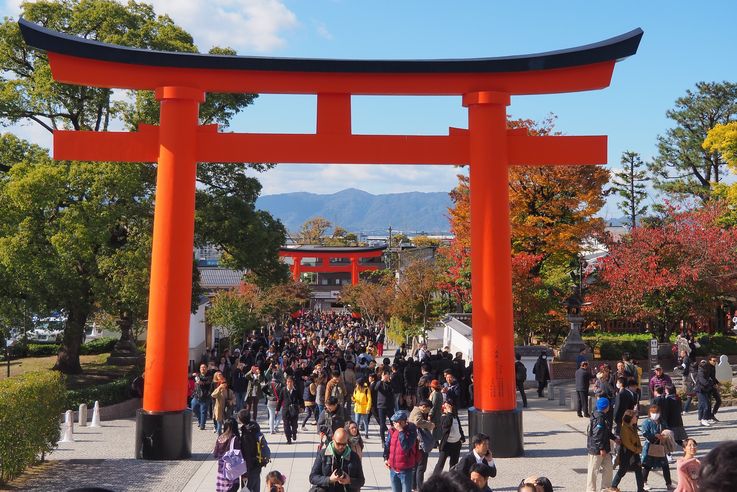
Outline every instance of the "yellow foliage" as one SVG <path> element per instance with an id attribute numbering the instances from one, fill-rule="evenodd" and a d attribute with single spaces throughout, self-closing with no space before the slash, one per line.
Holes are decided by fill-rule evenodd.
<path id="1" fill-rule="evenodd" d="M 737 122 L 731 122 L 727 124 L 719 124 L 709 131 L 703 144 L 703 148 L 712 152 L 719 152 L 730 168 L 733 172 L 737 173 Z"/>

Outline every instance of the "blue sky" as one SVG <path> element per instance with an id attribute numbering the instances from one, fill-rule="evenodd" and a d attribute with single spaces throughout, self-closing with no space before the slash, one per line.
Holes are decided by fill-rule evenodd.
<path id="1" fill-rule="evenodd" d="M 656 137 L 671 124 L 664 113 L 698 81 L 737 81 L 737 37 L 733 22 L 737 15 L 737 2 L 633 1 L 601 2 L 592 1 L 526 2 L 472 1 L 460 2 L 412 1 L 283 0 L 153 0 L 157 13 L 166 13 L 193 34 L 201 52 L 213 45 L 229 45 L 243 55 L 298 57 L 409 59 L 487 57 L 532 53 L 568 48 L 595 42 L 641 27 L 645 32 L 638 54 L 616 65 L 611 88 L 585 93 L 514 97 L 507 111 L 515 117 L 541 119 L 551 112 L 557 116 L 557 130 L 570 135 L 609 134 L 609 165 L 616 168 L 622 151 L 635 150 L 647 161 L 655 152 Z M 329 193 L 353 186 L 374 193 L 410 191 L 448 191 L 455 185 L 457 168 L 427 166 L 312 166 L 284 164 L 261 176 L 265 194 L 298 191 Z M 408 98 L 362 97 L 353 99 L 353 128 L 356 133 L 444 134 L 449 126 L 466 127 L 466 113 L 458 98 Z M 261 96 L 254 106 L 235 118 L 230 130 L 261 132 L 313 132 L 315 127 L 315 98 L 310 96 Z M 23 136 L 45 143 L 43 133 L 27 128 L 19 131 Z M 17 0 L 7 1 L 3 14 L 17 16 Z M 611 202 L 601 215 L 620 216 Z"/>

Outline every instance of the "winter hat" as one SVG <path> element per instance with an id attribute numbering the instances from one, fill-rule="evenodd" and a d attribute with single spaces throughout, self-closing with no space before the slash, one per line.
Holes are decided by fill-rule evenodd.
<path id="1" fill-rule="evenodd" d="M 608 408 L 610 404 L 608 399 L 606 398 L 599 398 L 596 403 L 596 407 L 597 411 L 601 412 Z"/>
<path id="2" fill-rule="evenodd" d="M 403 421 L 407 421 L 408 419 L 408 413 L 404 410 L 398 410 L 392 415 L 391 420 L 393 422 Z"/>

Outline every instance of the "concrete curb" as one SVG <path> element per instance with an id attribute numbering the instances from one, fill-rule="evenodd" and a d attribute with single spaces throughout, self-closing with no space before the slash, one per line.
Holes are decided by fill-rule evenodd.
<path id="1" fill-rule="evenodd" d="M 133 398 L 120 403 L 102 407 L 100 407 L 100 421 L 116 420 L 135 417 L 136 411 L 137 410 L 142 407 L 142 398 Z M 88 422 L 91 422 L 94 408 L 88 408 Z M 75 422 L 79 422 L 79 412 L 75 410 L 73 413 L 73 418 Z M 60 418 L 63 422 L 65 414 L 61 414 Z"/>

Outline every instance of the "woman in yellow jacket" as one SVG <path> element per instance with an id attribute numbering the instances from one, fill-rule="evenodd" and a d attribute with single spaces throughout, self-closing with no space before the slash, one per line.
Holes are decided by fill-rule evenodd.
<path id="1" fill-rule="evenodd" d="M 616 488 L 619 484 L 621 480 L 628 471 L 633 471 L 636 481 L 637 487 L 637 491 L 641 492 L 645 490 L 640 457 L 642 450 L 642 445 L 638 434 L 637 425 L 637 413 L 631 409 L 624 412 L 620 433 L 621 443 L 618 456 L 619 464 L 619 469 L 612 482 L 612 487 Z"/>
<path id="2" fill-rule="evenodd" d="M 356 382 L 356 387 L 351 398 L 354 404 L 354 419 L 357 424 L 360 432 L 361 423 L 363 422 L 365 427 L 363 435 L 368 439 L 369 416 L 371 412 L 372 404 L 371 390 L 370 389 L 365 378 L 359 378 Z"/>

